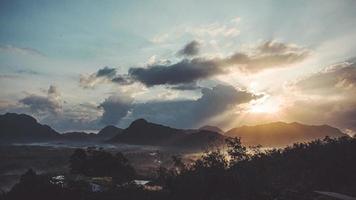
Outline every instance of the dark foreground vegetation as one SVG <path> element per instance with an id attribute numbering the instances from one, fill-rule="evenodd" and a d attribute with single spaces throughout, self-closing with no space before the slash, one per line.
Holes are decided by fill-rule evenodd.
<path id="1" fill-rule="evenodd" d="M 336 192 L 356 196 L 356 138 L 344 137 L 336 139 L 327 138 L 307 143 L 295 144 L 284 149 L 278 149 L 263 151 L 258 147 L 252 148 L 251 152 L 242 146 L 239 139 L 227 139 L 227 151 L 215 149 L 205 153 L 197 160 L 192 163 L 184 163 L 179 156 L 173 157 L 174 165 L 170 168 L 159 168 L 156 173 L 156 177 L 147 184 L 138 184 L 134 180 L 139 178 L 124 156 L 120 153 L 114 155 L 100 149 L 76 150 L 69 159 L 70 165 L 70 170 L 66 175 L 56 176 L 45 174 L 38 175 L 32 170 L 28 170 L 21 178 L 20 182 L 13 187 L 11 191 L 2 194 L 0 198 L 8 200 L 17 199 L 64 199 L 68 200 L 97 199 L 103 200 L 108 199 L 185 199 L 202 200 L 215 199 L 219 200 L 228 199 L 259 200 L 277 199 L 282 200 L 297 200 L 324 199 L 313 192 L 317 190 Z"/>

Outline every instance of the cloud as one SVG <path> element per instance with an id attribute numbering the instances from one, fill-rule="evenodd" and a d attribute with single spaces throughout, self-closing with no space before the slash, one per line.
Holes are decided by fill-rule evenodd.
<path id="1" fill-rule="evenodd" d="M 200 43 L 194 40 L 190 42 L 183 47 L 183 49 L 181 49 L 178 53 L 178 55 L 185 56 L 194 56 L 198 54 L 199 52 Z"/>
<path id="2" fill-rule="evenodd" d="M 89 88 L 93 88 L 99 84 L 104 83 L 115 83 L 123 85 L 131 84 L 129 77 L 124 77 L 126 76 L 117 74 L 117 70 L 115 68 L 111 68 L 107 66 L 103 68 L 92 74 L 88 75 L 81 75 L 79 80 L 80 86 L 86 89 Z"/>
<path id="3" fill-rule="evenodd" d="M 304 60 L 310 55 L 310 51 L 292 44 L 285 44 L 272 41 L 265 42 L 256 48 L 255 53 L 251 54 L 240 52 L 238 52 L 230 56 L 223 58 L 202 58 L 184 59 L 178 63 L 166 65 L 152 65 L 145 68 L 129 68 L 129 75 L 132 79 L 140 82 L 149 87 L 156 85 L 171 85 L 191 83 L 201 79 L 206 79 L 211 77 L 229 72 L 229 70 L 236 68 L 245 73 L 257 73 L 269 69 L 286 67 Z"/>
<path id="4" fill-rule="evenodd" d="M 41 123 L 48 124 L 52 126 L 55 130 L 64 132 L 67 131 L 76 131 L 80 130 L 85 131 L 91 131 L 100 129 L 104 126 L 99 121 L 101 114 L 101 112 L 97 105 L 94 105 L 87 103 L 83 104 L 73 105 L 67 105 L 63 107 L 61 112 L 54 115 L 49 115 L 39 116 Z"/>
<path id="5" fill-rule="evenodd" d="M 241 20 L 238 16 L 232 19 L 225 22 L 217 22 L 203 25 L 187 26 L 179 26 L 174 28 L 168 32 L 157 35 L 151 39 L 151 42 L 158 44 L 161 43 L 165 43 L 169 42 L 176 41 L 182 38 L 189 37 L 208 40 L 222 39 L 233 39 L 240 35 L 240 31 L 237 27 Z"/>
<path id="6" fill-rule="evenodd" d="M 103 68 L 98 70 L 96 74 L 96 77 L 104 77 L 113 78 L 116 74 L 116 69 L 114 68 L 110 68 L 106 66 L 106 67 Z"/>
<path id="7" fill-rule="evenodd" d="M 133 79 L 140 82 L 149 87 L 156 85 L 166 85 L 164 84 L 172 85 L 195 82 L 197 80 L 201 79 L 208 78 L 215 75 L 224 73 L 224 69 L 220 68 L 217 63 L 213 60 L 208 60 L 196 58 L 191 60 L 185 59 L 177 63 L 170 65 L 154 65 L 147 68 L 133 68 L 129 69 L 129 76 Z"/>
<path id="8" fill-rule="evenodd" d="M 356 63 L 344 62 L 330 66 L 323 70 L 298 81 L 295 86 L 299 89 L 311 94 L 313 93 L 334 94 L 338 94 L 346 92 L 348 93 L 352 92 L 356 92 Z"/>
<path id="9" fill-rule="evenodd" d="M 347 130 L 351 130 L 356 133 L 356 101 L 351 99 L 338 100 L 334 100 L 330 98 L 324 98 L 322 99 L 300 99 L 296 101 L 290 106 L 287 109 L 287 119 L 291 121 L 298 121 L 310 124 L 326 124 L 337 127 L 344 131 Z"/>
<path id="10" fill-rule="evenodd" d="M 32 94 L 20 100 L 19 103 L 21 103 L 24 105 L 29 107 L 32 112 L 37 113 L 48 113 L 55 114 L 59 113 L 62 107 L 61 102 L 61 97 L 57 87 L 51 85 L 48 90 L 47 92 L 47 96 L 44 96 Z"/>
<path id="11" fill-rule="evenodd" d="M 50 98 L 57 99 L 61 97 L 60 91 L 59 91 L 58 87 L 54 86 L 55 85 L 50 85 L 50 86 L 48 90 L 48 97 Z"/>
<path id="12" fill-rule="evenodd" d="M 0 45 L 0 51 L 2 51 L 10 53 L 26 55 L 39 56 L 46 56 L 43 53 L 37 50 L 32 48 L 22 47 L 18 47 L 11 45 Z"/>
<path id="13" fill-rule="evenodd" d="M 303 47 L 300 47 L 294 44 L 287 44 L 274 41 L 268 41 L 261 44 L 255 48 L 255 53 L 249 54 L 242 52 L 238 52 L 229 57 L 221 60 L 221 65 L 236 65 L 242 72 L 249 73 L 257 73 L 269 69 L 287 67 L 293 64 L 298 63 L 303 61 L 310 56 L 311 52 Z"/>
<path id="14" fill-rule="evenodd" d="M 116 125 L 122 118 L 126 116 L 132 105 L 133 100 L 131 97 L 125 96 L 110 96 L 109 98 L 105 99 L 105 101 L 100 104 L 98 108 L 103 108 L 104 112 L 100 119 L 101 123 L 105 124 L 106 125 Z"/>
<path id="15" fill-rule="evenodd" d="M 272 40 L 271 40 L 263 43 L 258 46 L 257 49 L 258 50 L 262 53 L 272 54 L 281 53 L 298 52 L 304 49 L 294 44 L 287 44 L 279 42 Z"/>
<path id="16" fill-rule="evenodd" d="M 51 109 L 34 110 L 28 106 L 21 103 L 15 103 L 3 101 L 4 102 L 0 101 L 0 113 L 3 114 L 9 112 L 13 113 L 26 114 L 30 115 L 36 118 L 40 123 L 49 125 L 57 131 L 63 132 L 70 131 L 91 131 L 100 129 L 104 126 L 100 123 L 99 124 L 100 110 L 96 106 L 92 108 L 88 108 L 87 106 L 77 105 L 67 105 L 67 107 L 62 107 L 60 111 L 53 113 Z"/>
<path id="17" fill-rule="evenodd" d="M 152 122 L 161 123 L 175 127 L 184 128 L 188 128 L 197 127 L 208 122 L 210 118 L 216 117 L 225 112 L 241 104 L 246 103 L 258 97 L 253 94 L 246 91 L 239 90 L 231 86 L 223 85 L 218 85 L 212 88 L 205 88 L 201 90 L 202 96 L 195 100 L 181 100 L 161 101 L 157 101 L 135 104 L 128 116 L 124 118 L 122 124 L 127 124 L 131 121 L 137 118 L 144 118 Z"/>
<path id="18" fill-rule="evenodd" d="M 179 90 L 196 90 L 201 89 L 203 88 L 199 86 L 194 82 L 195 83 L 181 84 L 170 87 L 170 89 Z"/>
<path id="19" fill-rule="evenodd" d="M 343 129 L 344 130 L 350 130 L 356 132 L 356 64 L 351 62 L 343 62 L 327 67 L 321 71 L 299 80 L 289 87 L 292 92 L 296 92 L 299 96 L 295 97 L 295 100 L 291 106 L 287 108 L 288 110 L 288 116 L 290 119 L 310 123 L 329 124 Z"/>
<path id="20" fill-rule="evenodd" d="M 20 70 L 16 70 L 15 73 L 20 74 L 37 75 L 40 75 L 41 73 L 37 71 L 30 69 L 18 69 Z"/>
<path id="21" fill-rule="evenodd" d="M 239 35 L 241 31 L 235 26 L 240 22 L 232 20 L 228 23 L 224 23 L 226 24 L 220 23 L 214 23 L 206 25 L 200 26 L 195 27 L 190 29 L 186 29 L 186 32 L 191 34 L 197 37 L 211 37 L 209 38 L 218 37 L 222 37 L 233 38 Z"/>

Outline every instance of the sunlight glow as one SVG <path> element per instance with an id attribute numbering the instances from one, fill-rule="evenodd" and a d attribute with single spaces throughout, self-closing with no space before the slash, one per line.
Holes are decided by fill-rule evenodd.
<path id="1" fill-rule="evenodd" d="M 252 104 L 250 108 L 249 107 L 249 112 L 252 113 L 277 113 L 279 110 L 279 105 L 278 101 L 275 101 L 271 99 L 263 99 L 260 101 L 258 101 Z"/>

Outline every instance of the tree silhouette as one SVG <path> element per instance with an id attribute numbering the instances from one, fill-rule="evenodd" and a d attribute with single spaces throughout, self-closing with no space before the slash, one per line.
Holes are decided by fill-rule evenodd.
<path id="1" fill-rule="evenodd" d="M 74 151 L 70 158 L 70 171 L 75 174 L 81 174 L 86 176 L 97 177 L 112 177 L 115 183 L 123 183 L 132 180 L 135 176 L 135 171 L 133 167 L 129 163 L 125 156 L 119 152 L 114 155 L 101 149 L 96 149 L 90 148 L 86 151 L 82 149 L 78 149 Z"/>
<path id="2" fill-rule="evenodd" d="M 87 176 L 111 176 L 114 180 L 113 185 L 108 191 L 96 192 L 91 191 L 89 183 L 85 181 L 73 181 L 61 187 L 50 182 L 50 177 L 43 175 L 39 175 L 30 169 L 20 178 L 20 182 L 13 187 L 11 191 L 2 196 L 5 200 L 29 199 L 64 199 L 95 200 L 134 199 L 181 200 L 179 199 L 206 200 L 235 199 L 248 200 L 274 199 L 285 200 L 307 200 L 320 199 L 314 191 L 316 190 L 338 192 L 352 196 L 356 196 L 356 173 L 354 173 L 356 166 L 356 138 L 344 137 L 336 139 L 327 138 L 306 143 L 298 143 L 283 149 L 273 149 L 265 151 L 256 150 L 253 155 L 249 154 L 238 139 L 233 139 L 229 141 L 227 152 L 232 159 L 228 161 L 227 156 L 224 152 L 218 149 L 207 152 L 199 159 L 190 164 L 183 163 L 179 156 L 172 157 L 174 164 L 172 169 L 160 167 L 157 172 L 156 184 L 163 186 L 162 190 L 150 191 L 131 183 L 134 171 L 125 157 L 120 153 L 114 155 L 101 149 L 76 150 L 71 157 L 71 171 L 75 171 Z"/>

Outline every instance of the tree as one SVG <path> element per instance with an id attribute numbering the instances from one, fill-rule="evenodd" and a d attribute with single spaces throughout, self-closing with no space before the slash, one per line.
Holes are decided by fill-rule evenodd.
<path id="1" fill-rule="evenodd" d="M 184 171 L 185 169 L 186 171 L 186 166 L 184 162 L 182 160 L 181 156 L 175 155 L 171 157 L 173 158 L 172 159 L 174 168 L 176 174 L 178 174 Z"/>
<path id="2" fill-rule="evenodd" d="M 242 145 L 241 140 L 240 138 L 230 138 L 226 139 L 226 142 L 228 149 L 227 151 L 231 159 L 231 163 L 233 164 L 246 159 L 248 158 L 247 149 Z"/>
<path id="3" fill-rule="evenodd" d="M 109 152 L 105 151 L 102 149 L 96 149 L 90 148 L 86 151 L 81 149 L 77 149 L 70 157 L 70 167 L 72 173 L 80 174 L 93 177 L 112 177 L 114 182 L 119 184 L 130 181 L 134 178 L 136 174 L 134 169 L 129 163 L 127 159 L 123 154 L 119 152 L 114 155 Z"/>
<path id="4" fill-rule="evenodd" d="M 86 174 L 86 173 L 87 155 L 85 151 L 86 150 L 80 149 L 76 149 L 72 155 L 71 154 L 70 161 L 70 168 L 71 173 L 80 174 Z"/>

